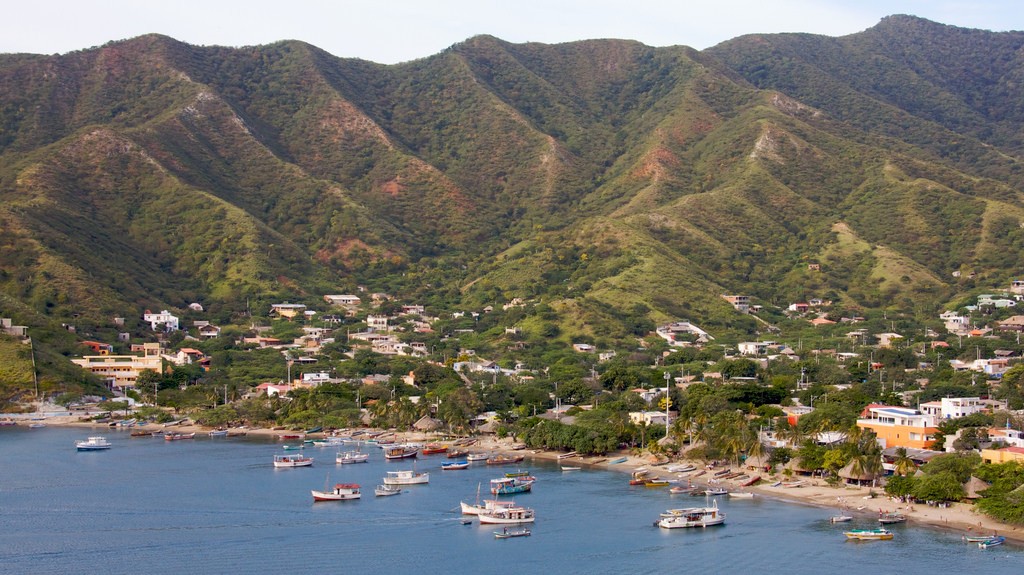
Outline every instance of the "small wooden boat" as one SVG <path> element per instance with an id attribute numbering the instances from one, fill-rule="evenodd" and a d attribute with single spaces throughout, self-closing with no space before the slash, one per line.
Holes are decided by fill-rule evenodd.
<path id="1" fill-rule="evenodd" d="M 581 467 L 577 466 L 561 466 L 561 471 L 565 472 L 572 471 L 576 471 L 581 470 Z"/>
<path id="2" fill-rule="evenodd" d="M 628 458 L 626 457 L 619 457 L 621 458 L 614 459 L 608 462 L 609 465 L 620 464 L 626 462 Z"/>
<path id="3" fill-rule="evenodd" d="M 325 491 L 311 490 L 314 501 L 336 501 L 357 499 L 361 498 L 360 485 L 356 484 L 344 484 L 340 483 L 335 485 L 331 491 Z"/>
<path id="4" fill-rule="evenodd" d="M 522 462 L 525 458 L 525 456 L 519 455 L 511 455 L 497 454 L 486 459 L 486 465 L 499 465 L 517 463 Z"/>
<path id="5" fill-rule="evenodd" d="M 894 537 L 892 532 L 883 528 L 878 528 L 876 529 L 856 529 L 844 532 L 844 535 L 850 540 L 890 540 Z"/>
<path id="6" fill-rule="evenodd" d="M 304 439 L 304 433 L 291 433 L 289 434 L 284 434 L 279 437 L 283 440 L 300 440 Z"/>
<path id="7" fill-rule="evenodd" d="M 502 531 L 497 531 L 493 532 L 496 539 L 505 539 L 509 538 L 529 536 L 531 535 L 531 531 L 527 528 L 518 529 L 510 531 L 507 528 Z"/>
<path id="8" fill-rule="evenodd" d="M 696 468 L 692 465 L 676 465 L 674 466 L 670 466 L 666 468 L 668 471 L 676 473 L 687 473 L 695 470 Z"/>
<path id="9" fill-rule="evenodd" d="M 175 433 L 164 434 L 164 439 L 168 441 L 172 441 L 192 439 L 195 437 L 195 432 L 185 433 L 175 432 Z"/>
<path id="10" fill-rule="evenodd" d="M 711 496 L 725 495 L 729 492 L 723 488 L 709 488 L 704 491 L 704 495 Z"/>
<path id="11" fill-rule="evenodd" d="M 448 446 L 444 445 L 433 444 L 429 444 L 425 446 L 419 451 L 424 455 L 430 455 L 444 453 L 448 451 Z"/>
<path id="12" fill-rule="evenodd" d="M 978 543 L 979 548 L 985 549 L 996 546 L 1001 545 L 1005 542 L 1005 536 L 996 536 L 988 539 L 984 541 Z"/>
<path id="13" fill-rule="evenodd" d="M 322 426 L 317 426 L 312 428 L 305 431 L 305 434 L 309 434 L 316 433 L 322 431 Z"/>
<path id="14" fill-rule="evenodd" d="M 993 534 L 991 535 L 968 536 L 966 535 L 962 536 L 962 540 L 968 543 L 978 543 L 985 542 L 998 536 Z"/>
<path id="15" fill-rule="evenodd" d="M 629 481 L 629 485 L 643 485 L 652 478 L 649 476 L 649 472 L 644 469 L 638 469 L 633 472 Z"/>
<path id="16" fill-rule="evenodd" d="M 508 472 L 503 475 L 507 478 L 524 477 L 530 477 L 529 471 L 520 469 L 514 472 Z"/>
<path id="17" fill-rule="evenodd" d="M 470 462 L 479 461 L 486 461 L 489 457 L 488 453 L 470 453 L 466 455 L 466 460 Z"/>
<path id="18" fill-rule="evenodd" d="M 565 454 L 559 454 L 557 457 L 558 460 L 561 460 L 578 456 L 577 452 L 573 451 Z"/>
<path id="19" fill-rule="evenodd" d="M 740 486 L 743 487 L 749 487 L 754 485 L 763 479 L 759 475 L 753 477 L 748 480 L 741 483 Z"/>
<path id="20" fill-rule="evenodd" d="M 830 517 L 830 523 L 842 523 L 852 521 L 853 517 L 842 513 L 839 515 Z"/>
<path id="21" fill-rule="evenodd" d="M 30 423 L 28 427 L 31 429 L 36 429 L 43 428 L 47 427 L 45 423 Z"/>
<path id="22" fill-rule="evenodd" d="M 466 469 L 470 466 L 468 461 L 456 461 L 458 462 L 443 463 L 441 466 L 442 470 L 459 470 Z"/>
<path id="23" fill-rule="evenodd" d="M 899 513 L 889 512 L 880 512 L 878 520 L 880 524 L 892 524 L 905 522 L 907 520 L 906 516 Z"/>
<path id="24" fill-rule="evenodd" d="M 651 488 L 656 488 L 667 487 L 670 483 L 666 480 L 658 478 L 652 478 L 644 482 L 644 487 Z"/>
<path id="25" fill-rule="evenodd" d="M 749 492 L 744 492 L 739 491 L 735 492 L 729 492 L 727 497 L 733 498 L 746 499 L 750 499 L 754 498 L 755 493 Z"/>
<path id="26" fill-rule="evenodd" d="M 376 496 L 388 496 L 397 495 L 401 493 L 401 488 L 397 486 L 387 485 L 377 485 L 374 491 Z"/>
<path id="27" fill-rule="evenodd" d="M 135 430 L 130 433 L 130 437 L 149 437 L 153 436 L 153 432 L 145 430 Z"/>
<path id="28" fill-rule="evenodd" d="M 387 485 L 402 485 L 425 484 L 429 482 L 429 473 L 425 472 L 418 473 L 413 470 L 404 470 L 402 471 L 388 471 L 386 476 L 383 479 L 383 483 Z"/>
<path id="29" fill-rule="evenodd" d="M 297 450 L 304 449 L 304 445 L 284 445 L 283 444 L 282 449 L 286 451 L 292 451 Z"/>
<path id="30" fill-rule="evenodd" d="M 449 449 L 446 454 L 446 457 L 450 459 L 457 459 L 466 458 L 467 455 L 469 455 L 469 451 L 464 449 Z"/>
<path id="31" fill-rule="evenodd" d="M 209 432 L 209 436 L 212 437 L 226 437 L 228 433 L 229 432 L 225 429 L 226 430 L 214 430 Z"/>
<path id="32" fill-rule="evenodd" d="M 490 492 L 495 495 L 509 495 L 519 493 L 523 493 L 531 491 L 535 478 L 531 477 L 514 477 L 510 478 L 504 478 L 492 479 L 490 482 Z"/>
<path id="33" fill-rule="evenodd" d="M 713 476 L 717 478 L 721 478 L 731 473 L 731 469 L 725 469 L 714 473 Z"/>
<path id="34" fill-rule="evenodd" d="M 669 489 L 670 494 L 682 494 L 691 493 L 698 489 L 694 486 L 685 486 L 687 487 L 679 486 L 674 486 Z"/>
<path id="35" fill-rule="evenodd" d="M 384 456 L 386 460 L 396 460 L 417 457 L 418 449 L 405 446 L 392 446 L 384 449 Z"/>

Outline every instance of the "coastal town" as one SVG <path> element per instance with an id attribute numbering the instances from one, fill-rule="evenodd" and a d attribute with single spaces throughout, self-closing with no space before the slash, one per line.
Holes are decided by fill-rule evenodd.
<path id="1" fill-rule="evenodd" d="M 272 303 L 263 319 L 252 318 L 248 326 L 212 324 L 198 302 L 181 313 L 144 311 L 133 335 L 125 318 L 115 318 L 116 341 L 80 340 L 85 353 L 71 361 L 99 382 L 101 393 L 50 395 L 48 411 L 8 416 L 4 423 L 131 427 L 138 436 L 174 422 L 176 433 L 262 434 L 285 437 L 289 430 L 315 429 L 325 438 L 376 428 L 396 442 L 470 441 L 484 454 L 522 451 L 544 459 L 571 458 L 580 465 L 633 471 L 638 484 L 669 489 L 708 488 L 800 499 L 855 514 L 891 508 L 903 518 L 933 526 L 965 530 L 989 529 L 1018 540 L 1017 526 L 990 509 L 1020 506 L 1006 482 L 1024 463 L 1024 443 L 1019 335 L 1024 329 L 1024 316 L 1012 314 L 1024 296 L 1024 281 L 1014 281 L 1005 293 L 981 295 L 961 308 L 943 312 L 933 324 L 898 333 L 895 320 L 831 316 L 829 301 L 789 304 L 782 318 L 831 332 L 817 339 L 831 348 L 788 341 L 779 327 L 768 325 L 761 340 L 730 342 L 686 319 L 666 323 L 637 339 L 636 349 L 611 349 L 593 341 L 570 342 L 562 356 L 574 359 L 576 370 L 532 362 L 524 351 L 532 344 L 521 325 L 503 323 L 536 303 L 515 299 L 500 305 L 433 316 L 422 305 L 397 303 L 385 294 L 324 295 L 318 303 Z M 214 377 L 229 354 L 260 357 L 284 372 L 284 377 L 246 381 Z M 744 296 L 721 296 L 739 314 L 769 314 Z M 4 332 L 28 340 L 27 330 L 3 319 Z M 489 359 L 463 341 L 499 351 L 500 361 Z M 880 506 L 865 499 L 890 497 Z M 870 329 L 887 321 L 889 331 Z"/>

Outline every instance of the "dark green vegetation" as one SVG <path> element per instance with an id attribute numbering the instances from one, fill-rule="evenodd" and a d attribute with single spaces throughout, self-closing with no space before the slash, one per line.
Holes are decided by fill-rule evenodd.
<path id="1" fill-rule="evenodd" d="M 212 323 L 246 325 L 248 309 L 261 314 L 271 300 L 314 301 L 318 294 L 351 292 L 360 284 L 441 310 L 470 309 L 519 297 L 540 301 L 512 319 L 529 343 L 585 341 L 627 349 L 656 323 L 684 317 L 731 338 L 750 338 L 759 323 L 732 310 L 719 293 L 743 293 L 773 305 L 819 296 L 861 313 L 878 308 L 927 318 L 947 298 L 983 286 L 1001 286 L 1017 272 L 1024 241 L 1021 162 L 1023 110 L 1019 99 L 1024 34 L 963 30 L 908 17 L 891 17 L 864 33 L 836 39 L 802 35 L 745 36 L 701 53 L 684 47 L 655 48 L 628 41 L 589 41 L 561 45 L 511 44 L 489 37 L 475 37 L 434 56 L 394 66 L 337 58 L 299 41 L 239 49 L 189 46 L 162 36 L 147 36 L 59 56 L 1 55 L 0 69 L 0 315 L 29 326 L 50 358 L 81 352 L 58 326 L 73 322 L 81 336 L 113 341 L 112 317 L 127 317 L 132 335 L 144 335 L 136 319 L 143 308 L 181 310 L 192 300 L 205 303 Z M 50 381 L 65 379 L 51 359 L 40 368 Z M 480 336 L 482 346 L 500 338 Z"/>

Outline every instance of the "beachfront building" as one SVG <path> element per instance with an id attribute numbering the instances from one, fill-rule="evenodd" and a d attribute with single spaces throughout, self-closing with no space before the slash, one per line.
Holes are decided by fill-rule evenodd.
<path id="1" fill-rule="evenodd" d="M 901 447 L 920 449 L 929 449 L 934 442 L 935 435 L 938 430 L 933 416 L 911 408 L 871 404 L 866 407 L 857 422 L 857 426 L 862 429 L 868 429 L 874 432 L 882 448 Z"/>
<path id="2" fill-rule="evenodd" d="M 123 390 L 135 387 L 139 373 L 147 369 L 162 373 L 163 360 L 160 345 L 156 343 L 145 343 L 143 347 L 143 355 L 114 355 L 110 354 L 86 356 L 70 360 L 75 364 L 92 373 L 106 382 L 109 388 L 113 390 Z"/>

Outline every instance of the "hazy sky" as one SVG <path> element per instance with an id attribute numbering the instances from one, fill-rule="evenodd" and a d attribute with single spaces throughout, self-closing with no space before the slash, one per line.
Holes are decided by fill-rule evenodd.
<path id="1" fill-rule="evenodd" d="M 302 40 L 341 57 L 357 57 L 385 64 L 427 57 L 469 37 L 486 33 L 511 42 L 533 41 L 555 43 L 594 38 L 634 39 L 653 46 L 684 45 L 702 49 L 746 33 L 801 32 L 838 36 L 865 30 L 889 14 L 911 14 L 946 24 L 999 31 L 1024 29 L 1024 0 L 319 0 L 174 0 L 51 0 L 47 2 L 10 1 L 0 11 L 0 52 L 63 53 L 150 33 L 160 33 L 191 44 L 235 46 L 265 44 L 287 39 Z"/>

